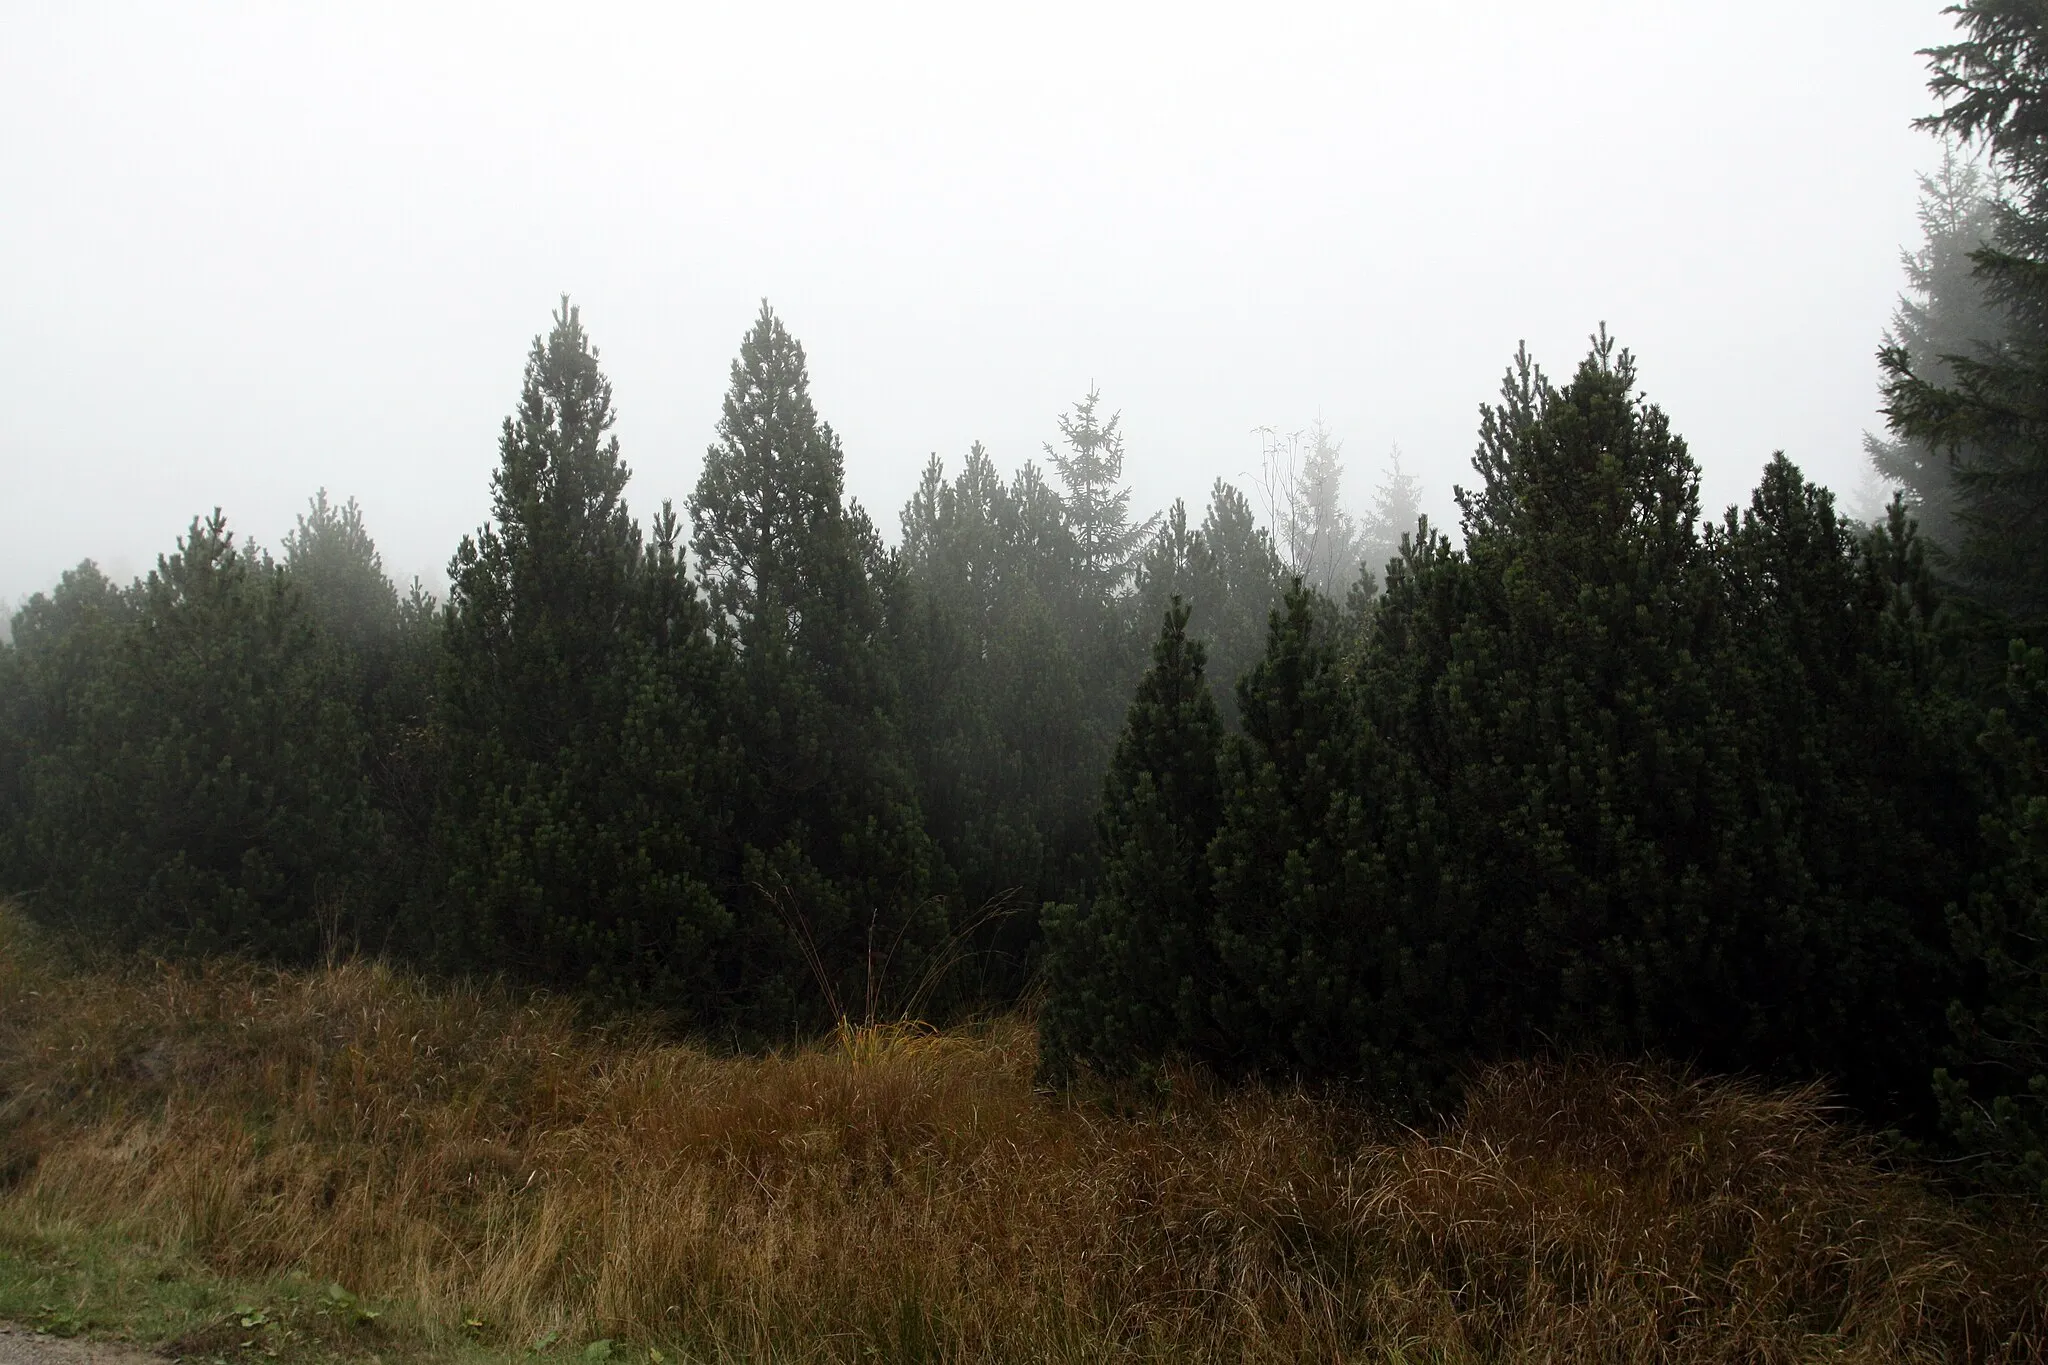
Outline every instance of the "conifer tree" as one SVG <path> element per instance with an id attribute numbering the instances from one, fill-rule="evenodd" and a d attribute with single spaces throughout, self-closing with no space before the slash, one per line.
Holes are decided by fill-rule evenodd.
<path id="1" fill-rule="evenodd" d="M 491 522 L 461 543 L 452 566 L 442 724 L 449 750 L 444 823 L 456 920 L 440 927 L 441 948 L 455 957 L 611 993 L 653 998 L 696 1017 L 718 1018 L 734 1004 L 715 972 L 730 924 L 716 889 L 732 872 L 717 852 L 724 793 L 715 700 L 721 693 L 702 610 L 677 561 L 674 518 L 665 513 L 650 551 L 622 497 L 629 475 L 614 435 L 611 390 L 575 309 L 564 299 L 548 335 L 532 344 L 517 412 L 503 424 Z"/>
<path id="2" fill-rule="evenodd" d="M 2013 642 L 2006 705 L 1993 711 L 1984 741 L 2005 787 L 2003 804 L 1994 804 L 1983 819 L 1993 861 L 1969 900 L 1951 914 L 1958 956 L 1978 979 L 1973 999 L 1957 999 L 1949 1014 L 1955 1037 L 1934 1080 L 1946 1128 L 1965 1150 L 1981 1159 L 1994 1182 L 2048 1198 L 2048 755 L 2041 738 L 2048 730 L 2048 650 Z"/>
<path id="3" fill-rule="evenodd" d="M 1938 172 L 1920 178 L 1919 222 L 1924 239 L 1918 249 L 1902 258 L 1908 284 L 1883 343 L 1905 357 L 1915 375 L 1937 384 L 1953 381 L 1946 355 L 1979 356 L 1996 343 L 2005 326 L 1977 277 L 1973 253 L 1989 243 L 1993 230 L 1996 186 L 1989 176 L 1949 141 Z M 1883 481 L 1902 490 L 1924 537 L 1947 552 L 1958 544 L 1956 465 L 1973 463 L 1967 449 L 1955 458 L 1923 439 L 1867 434 L 1863 444 L 1872 468 Z"/>
<path id="4" fill-rule="evenodd" d="M 1826 498 L 1780 461 L 1768 474 L 1751 513 L 1711 538 L 1697 524 L 1697 471 L 1663 415 L 1635 394 L 1633 364 L 1603 336 L 1569 385 L 1554 388 L 1524 354 L 1482 422 L 1477 489 L 1463 493 L 1465 550 L 1423 530 L 1389 566 L 1387 592 L 1347 654 L 1314 594 L 1298 587 L 1270 633 L 1265 661 L 1239 685 L 1243 732 L 1226 750 L 1224 813 L 1211 852 L 1224 983 L 1214 1010 L 1230 1066 L 1360 1080 L 1387 1103 L 1443 1103 L 1470 1062 L 1540 1045 L 1670 1053 L 1722 1067 L 1832 1078 L 1872 1112 L 1927 1114 L 1926 1082 L 1914 1081 L 1946 983 L 1938 950 L 1940 908 L 1967 867 L 1969 788 L 1958 767 L 1955 723 L 1931 687 L 1927 586 L 1909 537 L 1858 544 Z M 1924 818 L 1922 799 L 1954 812 Z"/>
<path id="5" fill-rule="evenodd" d="M 318 490 L 283 541 L 283 566 L 328 634 L 354 653 L 365 654 L 388 640 L 397 630 L 401 605 L 398 593 L 385 573 L 382 559 L 354 497 L 338 505 L 329 500 L 326 488 Z"/>
<path id="6" fill-rule="evenodd" d="M 1919 126 L 1985 149 L 2004 189 L 1993 216 L 1991 241 L 1972 252 L 1976 283 L 2000 315 L 2001 331 L 1982 346 L 1940 356 L 1947 373 L 1914 355 L 1910 337 L 1895 337 L 1881 352 L 1889 426 L 1900 440 L 1929 446 L 1952 461 L 1957 499 L 1952 571 L 1972 594 L 2027 627 L 2048 619 L 2048 137 L 2048 10 L 2014 0 L 1963 0 L 1952 7 L 1962 34 L 1958 41 L 1928 50 L 1933 73 L 1928 86 L 1945 106 Z"/>
<path id="7" fill-rule="evenodd" d="M 433 849 L 435 804 L 442 779 L 433 725 L 443 637 L 436 604 L 416 579 L 403 599 L 385 573 L 382 558 L 354 498 L 336 505 L 322 488 L 284 539 L 283 570 L 303 600 L 331 656 L 334 687 L 344 690 L 358 709 L 364 729 L 364 775 L 371 794 L 378 846 L 360 893 L 375 904 L 374 919 L 399 934 L 418 927 L 426 903 L 439 895 Z M 395 941 L 365 946 L 398 946 Z"/>
<path id="8" fill-rule="evenodd" d="M 1213 689 L 1226 724 L 1234 728 L 1239 724 L 1237 683 L 1258 662 L 1265 649 L 1269 617 L 1284 598 L 1288 580 L 1269 534 L 1259 526 L 1249 500 L 1236 487 L 1220 479 L 1214 482 L 1198 533 L 1200 547 L 1199 568 L 1191 589 L 1201 614 L 1200 631 L 1206 641 Z"/>
<path id="9" fill-rule="evenodd" d="M 351 698 L 330 673 L 331 657 L 286 575 L 266 556 L 239 545 L 218 512 L 193 525 L 143 582 L 118 593 L 89 564 L 67 576 L 54 596 L 34 598 L 16 619 L 16 640 L 36 715 L 28 746 L 20 855 L 29 909 L 99 948 L 142 946 L 183 954 L 234 951 L 304 963 L 337 933 L 355 937 L 370 819 L 360 773 L 361 728 Z"/>
<path id="10" fill-rule="evenodd" d="M 1357 1077 L 1375 982 L 1360 972 L 1359 955 L 1370 950 L 1372 909 L 1387 888 L 1366 834 L 1356 772 L 1372 741 L 1353 715 L 1354 700 L 1339 670 L 1328 600 L 1296 578 L 1282 609 L 1272 612 L 1264 657 L 1236 686 L 1242 729 L 1223 751 L 1224 814 L 1210 853 L 1216 889 L 1216 940 L 1228 983 L 1214 1007 L 1228 1040 L 1225 1054 L 1233 1068 Z"/>
<path id="11" fill-rule="evenodd" d="M 1047 443 L 1044 451 L 1063 484 L 1066 519 L 1076 542 L 1080 570 L 1092 593 L 1105 601 L 1123 590 L 1156 520 L 1133 524 L 1129 512 L 1130 491 L 1122 484 L 1124 452 L 1119 413 L 1104 421 L 1098 415 L 1101 392 L 1092 386 L 1087 395 L 1057 419 L 1063 448 Z"/>
<path id="12" fill-rule="evenodd" d="M 1296 541 L 1292 569 L 1308 586 L 1330 598 L 1339 600 L 1357 577 L 1363 548 L 1358 525 L 1342 505 L 1342 444 L 1320 418 L 1306 432 L 1299 466 L 1286 493 L 1291 507 L 1287 525 L 1294 528 Z"/>
<path id="13" fill-rule="evenodd" d="M 1977 859 L 1976 817 L 1983 804 L 1967 758 L 1975 711 L 1947 687 L 1935 590 L 1922 543 L 1902 499 L 1895 499 L 1885 526 L 1866 530 L 1838 514 L 1830 493 L 1808 482 L 1781 453 L 1770 462 L 1747 508 L 1706 540 L 1721 586 L 1729 661 L 1716 688 L 1736 723 L 1758 802 L 1746 855 L 1770 851 L 1749 875 L 1762 906 L 1742 918 L 1754 937 L 1738 945 L 1749 966 L 1737 987 L 1755 1002 L 1734 1048 L 1781 1069 L 1821 1073 L 1872 1110 L 1923 1115 L 1944 1009 L 1959 983 L 1946 927 L 1946 907 L 1962 895 Z"/>
<path id="14" fill-rule="evenodd" d="M 22 879 L 18 843 L 25 806 L 24 772 L 27 760 L 29 702 L 20 656 L 11 639 L 12 615 L 8 616 L 9 638 L 0 641 L 0 890 L 17 889 Z"/>
<path id="15" fill-rule="evenodd" d="M 1403 539 L 1415 534 L 1421 513 L 1421 493 L 1419 481 L 1403 469 L 1401 453 L 1397 446 L 1389 455 L 1386 468 L 1372 495 L 1372 504 L 1360 528 L 1361 577 L 1368 575 L 1375 584 L 1385 574 L 1388 563 L 1400 553 Z"/>
<path id="16" fill-rule="evenodd" d="M 737 734 L 749 777 L 735 833 L 743 845 L 740 965 L 765 1027 L 901 1006 L 945 929 L 943 871 L 923 827 L 907 750 L 897 729 L 899 700 L 888 657 L 884 609 L 891 567 L 863 510 L 842 498 L 843 458 L 838 438 L 811 404 L 804 351 L 765 303 L 734 364 L 718 430 L 690 504 L 694 548 L 706 584 L 715 628 L 737 656 Z"/>
<path id="17" fill-rule="evenodd" d="M 908 595 L 892 623 L 904 688 L 905 730 L 918 768 L 921 805 L 928 827 L 960 878 L 963 905 L 972 909 L 1001 902 L 1030 907 L 1065 893 L 1084 875 L 1093 835 L 1085 812 L 1102 770 L 1073 652 L 1047 596 L 1072 583 L 1073 542 L 1064 535 L 1057 504 L 1029 466 L 1006 484 L 983 446 L 976 444 L 951 482 L 935 456 L 903 515 L 903 561 Z M 1012 958 L 1031 933 L 1022 924 L 1004 936 Z"/>
<path id="18" fill-rule="evenodd" d="M 1269 533 L 1258 524 L 1247 499 L 1229 483 L 1217 480 L 1201 525 L 1190 527 L 1185 505 L 1177 500 L 1139 562 L 1136 601 L 1141 619 L 1160 616 L 1176 596 L 1188 600 L 1192 630 L 1215 665 L 1207 670 L 1225 726 L 1235 727 L 1238 710 L 1234 684 L 1259 657 L 1264 648 L 1267 616 L 1283 594 L 1286 575 Z"/>
<path id="19" fill-rule="evenodd" d="M 1064 1075 L 1080 1060 L 1109 1075 L 1141 1069 L 1173 1052 L 1198 1052 L 1217 1043 L 1208 1018 L 1217 984 L 1207 852 L 1218 818 L 1217 753 L 1222 729 L 1203 673 L 1204 649 L 1187 635 L 1189 609 L 1176 598 L 1165 614 L 1152 665 L 1139 686 L 1103 788 L 1098 827 L 1104 858 L 1103 890 L 1082 909 L 1062 905 L 1048 914 L 1048 976 L 1054 989 L 1041 1014 L 1042 1053 L 1048 1074 Z"/>

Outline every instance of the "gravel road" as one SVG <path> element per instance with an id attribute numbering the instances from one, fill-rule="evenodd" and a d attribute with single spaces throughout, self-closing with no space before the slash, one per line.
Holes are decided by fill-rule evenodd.
<path id="1" fill-rule="evenodd" d="M 20 1326 L 0 1323 L 0 1365 L 167 1365 L 164 1358 L 130 1344 L 93 1342 L 51 1337 Z"/>

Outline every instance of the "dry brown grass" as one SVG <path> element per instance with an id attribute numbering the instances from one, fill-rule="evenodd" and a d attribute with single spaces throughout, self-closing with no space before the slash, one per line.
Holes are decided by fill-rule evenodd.
<path id="1" fill-rule="evenodd" d="M 231 965 L 70 974 L 40 961 L 18 924 L 0 914 L 0 1182 L 8 1205 L 120 1226 L 239 1275 L 301 1270 L 367 1295 L 410 1302 L 453 1333 L 468 1316 L 514 1347 L 545 1334 L 629 1339 L 693 1357 L 732 1359 L 1818 1361 L 2041 1359 L 2048 1336 L 2048 1251 L 2029 1215 L 1966 1210 L 1911 1176 L 1887 1170 L 1828 1119 L 1819 1098 L 1612 1066 L 1516 1066 L 1486 1075 L 1461 1120 L 1432 1135 L 1375 1131 L 1354 1113 L 1293 1094 L 1201 1092 L 1123 1109 L 1034 1093 L 1031 1030 L 1013 1019 L 965 1034 L 857 1030 L 795 1055 L 739 1059 L 579 1022 L 560 1001 L 424 984 L 367 962 L 293 975 Z"/>

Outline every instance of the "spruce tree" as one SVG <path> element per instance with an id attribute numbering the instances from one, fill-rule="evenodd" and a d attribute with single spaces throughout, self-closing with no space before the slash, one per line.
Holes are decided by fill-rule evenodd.
<path id="1" fill-rule="evenodd" d="M 1397 447 L 1390 452 L 1385 470 L 1372 495 L 1372 504 L 1360 528 L 1361 578 L 1368 575 L 1375 584 L 1384 576 L 1388 563 L 1400 555 L 1403 539 L 1415 534 L 1421 513 L 1421 491 L 1419 481 L 1403 469 L 1401 451 Z"/>
<path id="2" fill-rule="evenodd" d="M 1934 383 L 1953 382 L 1947 355 L 1977 356 L 1994 347 L 2005 326 L 1977 277 L 1973 254 L 1991 240 L 1997 188 L 1989 176 L 1950 142 L 1944 144 L 1942 164 L 1935 174 L 1921 177 L 1918 217 L 1923 239 L 1918 249 L 1903 258 L 1908 290 L 1900 300 L 1883 344 L 1906 357 L 1913 374 Z M 1971 452 L 1963 449 L 1956 458 L 1926 440 L 1868 434 L 1863 443 L 1871 467 L 1883 481 L 1903 491 L 1923 536 L 1947 553 L 1958 546 L 1956 465 L 1973 463 Z"/>
<path id="3" fill-rule="evenodd" d="M 1342 505 L 1342 444 L 1319 418 L 1308 430 L 1301 467 L 1289 493 L 1293 508 L 1289 523 L 1300 528 L 1301 543 L 1295 570 L 1307 585 L 1329 598 L 1340 599 L 1357 577 L 1364 548 L 1358 525 Z"/>
<path id="4" fill-rule="evenodd" d="M 2048 136 L 2048 10 L 2016 0 L 1965 0 L 1951 7 L 1962 33 L 1958 41 L 1930 49 L 1930 89 L 1945 106 L 1919 126 L 1985 149 L 2004 189 L 1992 218 L 1991 241 L 1972 252 L 1976 283 L 2000 315 L 2001 329 L 1983 345 L 1941 356 L 1937 366 L 1914 354 L 1909 337 L 1896 338 L 1881 351 L 1889 426 L 1900 440 L 1929 446 L 1953 462 L 1957 522 L 1952 571 L 1974 596 L 2029 628 L 2048 618 Z"/>
<path id="5" fill-rule="evenodd" d="M 1060 448 L 1046 443 L 1044 451 L 1063 484 L 1065 516 L 1076 542 L 1081 573 L 1090 590 L 1100 599 L 1112 598 L 1124 588 L 1156 519 L 1133 524 L 1129 509 L 1130 491 L 1122 484 L 1124 452 L 1119 413 L 1104 421 L 1098 414 L 1101 392 L 1092 386 L 1087 395 L 1057 419 L 1062 441 Z"/>
<path id="6" fill-rule="evenodd" d="M 1217 1045 L 1209 1014 L 1219 978 L 1210 931 L 1214 908 L 1206 854 L 1219 817 L 1217 757 L 1222 728 L 1203 673 L 1204 649 L 1187 635 L 1189 608 L 1175 598 L 1165 614 L 1150 670 L 1142 677 L 1105 781 L 1097 823 L 1104 859 L 1102 890 L 1082 909 L 1064 905 L 1048 912 L 1047 973 L 1052 991 L 1041 1013 L 1041 1051 L 1046 1072 L 1061 1077 L 1082 1061 L 1107 1075 L 1142 1070 L 1176 1052 L 1198 1054 Z"/>

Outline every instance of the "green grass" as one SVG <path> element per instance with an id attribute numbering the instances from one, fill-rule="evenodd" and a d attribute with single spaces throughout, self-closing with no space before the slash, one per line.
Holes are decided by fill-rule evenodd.
<path id="1" fill-rule="evenodd" d="M 464 1323 L 469 1339 L 451 1338 L 416 1320 L 405 1306 L 367 1302 L 341 1286 L 294 1274 L 259 1280 L 222 1276 L 190 1256 L 150 1245 L 115 1228 L 29 1218 L 17 1209 L 0 1209 L 0 1319 L 59 1337 L 130 1343 L 180 1360 L 217 1365 L 280 1362 L 284 1365 L 393 1365 L 430 1361 L 474 1365 L 553 1361 L 568 1365 L 663 1365 L 659 1357 L 613 1342 L 569 1343 L 546 1339 L 518 1346 L 495 1340 L 489 1325 L 473 1318 Z"/>

